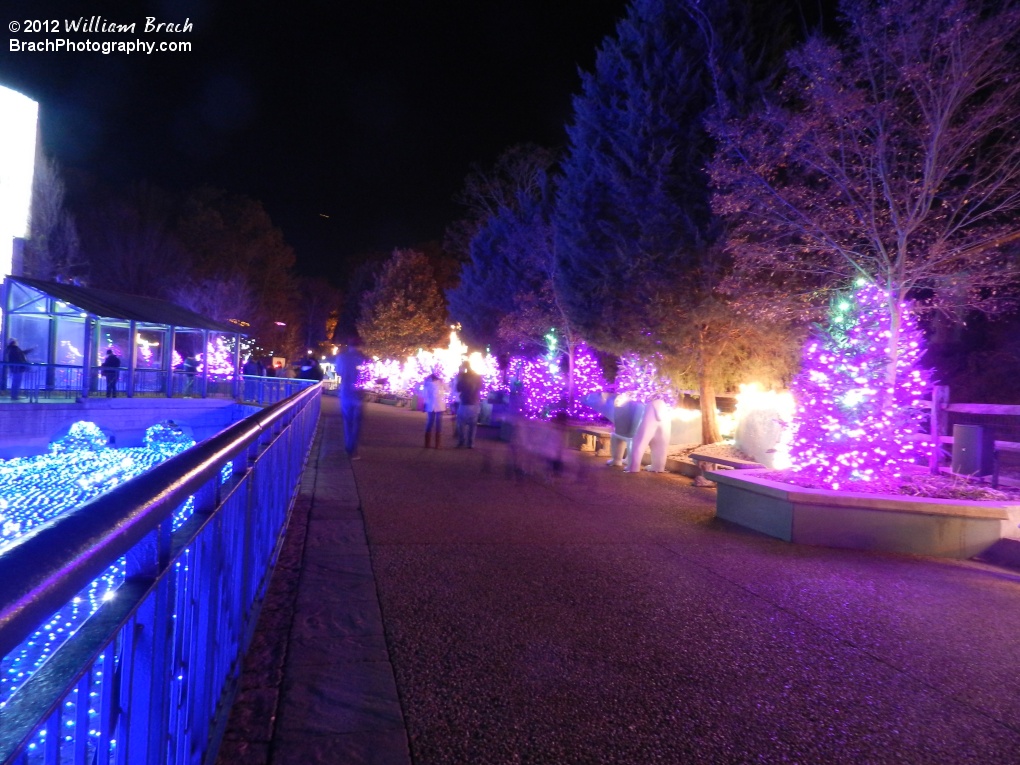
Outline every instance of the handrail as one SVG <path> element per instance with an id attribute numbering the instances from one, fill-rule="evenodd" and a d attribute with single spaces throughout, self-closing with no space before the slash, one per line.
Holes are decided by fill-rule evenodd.
<path id="1" fill-rule="evenodd" d="M 175 456 L 144 474 L 77 508 L 33 529 L 0 555 L 0 657 L 5 655 L 24 640 L 41 621 L 64 604 L 116 560 L 169 518 L 175 508 L 218 472 L 225 460 L 243 450 L 281 418 L 286 411 L 316 392 L 310 388 L 253 416 L 236 423 L 204 442 Z"/>
<path id="2" fill-rule="evenodd" d="M 259 412 L 96 499 L 32 530 L 0 555 L 0 658 L 22 645 L 45 620 L 66 605 L 115 562 L 126 555 L 129 568 L 115 598 L 82 625 L 80 646 L 102 646 L 96 631 L 125 607 L 133 614 L 152 593 L 162 605 L 175 585 L 159 584 L 173 575 L 173 562 L 193 543 L 206 550 L 210 544 L 224 548 L 215 554 L 248 571 L 229 610 L 231 645 L 246 628 L 251 600 L 273 562 L 272 550 L 300 481 L 300 470 L 315 424 L 307 408 L 322 391 L 315 385 Z M 29 692 L 19 703 L 17 691 L 4 713 L 1 761 L 35 724 L 35 714 L 60 714 L 53 702 L 69 676 L 90 671 L 87 664 L 77 671 L 74 657 L 59 660 L 60 648 L 28 684 L 49 690 Z M 252 480 L 277 487 L 259 512 L 237 515 L 238 501 L 245 503 Z M 209 523 L 220 524 L 227 503 L 234 503 L 231 517 L 255 524 L 251 531 L 237 526 L 237 535 L 221 536 Z M 180 530 L 171 532 L 174 513 L 191 495 L 196 498 L 194 515 Z M 137 712 L 135 729 L 146 730 L 166 717 L 165 701 L 163 708 Z M 203 725 L 182 729 L 171 722 L 173 736 L 203 735 Z M 272 466 L 281 464 L 276 456 L 268 461 L 265 471 L 258 467 L 271 454 L 285 455 L 289 466 L 280 474 Z M 204 689 L 219 688 L 228 678 L 218 673 L 207 681 Z M 233 466 L 233 480 L 223 485 L 220 471 L 227 463 Z M 111 629 L 122 630 L 124 616 L 115 618 Z M 151 743 L 144 760 L 140 754 L 137 762 L 149 762 L 153 751 Z M 257 538 L 264 540 L 257 551 L 249 547 Z M 199 719 L 212 719 L 202 706 Z M 89 649 L 92 662 L 96 661 L 95 649 Z"/>
<path id="3" fill-rule="evenodd" d="M 288 395 L 293 389 L 313 385 L 315 381 L 284 377 L 252 376 L 236 374 L 210 374 L 203 386 L 201 376 L 192 376 L 180 369 L 166 370 L 159 368 L 137 368 L 133 371 L 121 366 L 118 370 L 117 396 L 126 398 L 135 397 L 162 397 L 177 398 L 189 396 L 239 398 L 261 404 L 275 403 Z M 16 364 L 0 361 L 0 391 L 6 396 L 14 384 L 12 369 L 22 369 L 20 388 L 25 398 L 34 402 L 44 399 L 77 399 L 85 397 L 102 398 L 107 390 L 107 380 L 103 376 L 104 367 L 97 365 L 89 366 L 35 362 Z"/>

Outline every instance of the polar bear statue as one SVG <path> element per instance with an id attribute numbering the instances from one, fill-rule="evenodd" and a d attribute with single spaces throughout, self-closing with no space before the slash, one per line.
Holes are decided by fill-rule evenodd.
<path id="1" fill-rule="evenodd" d="M 646 449 L 651 448 L 651 463 L 648 468 L 651 472 L 665 473 L 666 456 L 671 436 L 672 409 L 662 398 L 654 398 L 645 405 L 643 415 L 634 433 L 627 472 L 635 473 L 641 471 L 641 462 Z"/>

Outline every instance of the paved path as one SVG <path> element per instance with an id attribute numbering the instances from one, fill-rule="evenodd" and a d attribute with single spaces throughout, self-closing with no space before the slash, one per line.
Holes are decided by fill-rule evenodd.
<path id="1" fill-rule="evenodd" d="M 508 469 L 508 447 L 484 430 L 475 450 L 421 448 L 422 414 L 375 405 L 367 407 L 361 460 L 348 465 L 340 448 L 336 399 L 326 398 L 316 448 L 260 630 L 220 761 L 225 763 L 304 763 L 456 764 L 835 763 L 1001 764 L 1020 762 L 1020 573 L 979 564 L 794 546 L 752 534 L 714 519 L 714 493 L 676 475 L 626 474 L 581 454 L 558 476 L 529 464 L 529 476 Z"/>

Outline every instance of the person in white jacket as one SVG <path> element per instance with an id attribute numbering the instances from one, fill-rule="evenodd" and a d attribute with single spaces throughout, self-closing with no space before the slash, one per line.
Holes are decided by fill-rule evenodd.
<path id="1" fill-rule="evenodd" d="M 432 435 L 435 434 L 435 449 L 441 448 L 442 424 L 442 417 L 446 410 L 448 393 L 445 382 L 434 373 L 425 379 L 423 389 L 424 409 L 427 415 L 426 420 L 424 448 L 432 447 Z"/>

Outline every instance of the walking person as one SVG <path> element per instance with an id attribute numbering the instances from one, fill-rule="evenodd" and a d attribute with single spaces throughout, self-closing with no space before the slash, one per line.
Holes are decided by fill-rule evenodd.
<path id="1" fill-rule="evenodd" d="M 102 374 L 106 381 L 106 397 L 111 398 L 116 397 L 119 374 L 121 363 L 120 358 L 114 354 L 112 349 L 108 349 L 104 360 L 102 364 Z"/>
<path id="2" fill-rule="evenodd" d="M 199 363 L 197 359 L 193 354 L 189 354 L 180 365 L 185 377 L 184 397 L 189 397 L 193 391 L 195 379 L 198 373 Z"/>
<path id="3" fill-rule="evenodd" d="M 351 460 L 360 459 L 357 449 L 360 433 L 363 403 L 360 390 L 357 388 L 358 368 L 366 359 L 359 349 L 361 338 L 353 337 L 349 340 L 347 349 L 337 359 L 337 371 L 340 376 L 339 393 L 344 432 L 345 450 Z"/>
<path id="4" fill-rule="evenodd" d="M 19 347 L 16 339 L 11 338 L 4 352 L 4 361 L 10 373 L 11 383 L 11 401 L 19 400 L 24 372 L 26 371 L 27 355 L 31 350 L 25 351 Z"/>
<path id="5" fill-rule="evenodd" d="M 447 408 L 447 387 L 443 380 L 433 373 L 424 382 L 423 394 L 424 398 L 424 408 L 426 413 L 425 442 L 425 448 L 430 448 L 433 431 L 435 436 L 435 448 L 440 450 L 442 437 L 442 420 Z"/>
<path id="6" fill-rule="evenodd" d="M 457 448 L 473 448 L 479 413 L 482 384 L 481 376 L 471 368 L 468 363 L 464 363 L 456 379 L 456 388 L 459 399 L 456 422 Z"/>
<path id="7" fill-rule="evenodd" d="M 244 378 L 244 400 L 249 401 L 253 401 L 257 400 L 257 393 L 260 382 L 258 378 L 262 376 L 261 364 L 252 356 L 248 356 L 242 367 L 242 374 Z"/>

